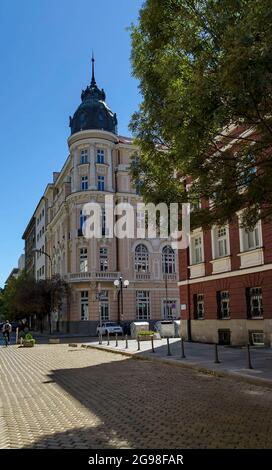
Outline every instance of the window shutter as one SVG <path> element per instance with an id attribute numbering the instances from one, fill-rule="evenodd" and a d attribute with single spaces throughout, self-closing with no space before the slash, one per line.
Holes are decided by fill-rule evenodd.
<path id="1" fill-rule="evenodd" d="M 217 305 L 217 317 L 219 320 L 222 316 L 221 307 L 221 291 L 217 291 L 216 293 Z"/>
<path id="2" fill-rule="evenodd" d="M 251 318 L 251 313 L 250 296 L 250 289 L 248 286 L 245 291 L 246 299 L 247 316 L 247 318 Z"/>
<path id="3" fill-rule="evenodd" d="M 197 294 L 193 294 L 193 298 L 194 312 L 194 318 L 196 319 L 198 318 L 197 311 Z"/>

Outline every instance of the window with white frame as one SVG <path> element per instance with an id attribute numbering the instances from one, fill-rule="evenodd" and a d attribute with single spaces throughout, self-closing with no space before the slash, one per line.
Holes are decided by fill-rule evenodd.
<path id="1" fill-rule="evenodd" d="M 148 272 L 149 268 L 149 255 L 148 250 L 146 246 L 142 244 L 140 244 L 136 247 L 135 252 L 135 271 L 138 272 Z"/>
<path id="2" fill-rule="evenodd" d="M 81 179 L 81 190 L 83 191 L 88 190 L 88 176 L 86 175 L 87 176 L 82 176 Z"/>
<path id="3" fill-rule="evenodd" d="M 100 175 L 98 177 L 98 190 L 100 191 L 104 191 L 105 189 L 105 177 Z"/>
<path id="4" fill-rule="evenodd" d="M 88 252 L 87 248 L 81 248 L 80 251 L 80 272 L 87 272 L 88 270 Z"/>
<path id="5" fill-rule="evenodd" d="M 251 288 L 247 288 L 246 290 L 247 302 L 248 314 L 249 318 L 259 318 L 263 316 L 263 312 L 262 293 L 262 288 L 258 287 L 255 287 Z"/>
<path id="6" fill-rule="evenodd" d="M 202 237 L 201 235 L 197 235 L 191 238 L 191 264 L 197 264 L 203 262 L 203 252 L 202 241 Z"/>
<path id="7" fill-rule="evenodd" d="M 102 322 L 110 320 L 109 319 L 109 306 L 108 291 L 105 290 L 100 292 L 100 310 L 101 320 Z"/>
<path id="8" fill-rule="evenodd" d="M 253 230 L 244 230 L 244 248 L 245 250 L 249 250 L 254 249 L 260 247 L 260 226 L 258 223 Z"/>
<path id="9" fill-rule="evenodd" d="M 136 315 L 138 320 L 149 320 L 150 318 L 150 300 L 149 291 L 136 291 Z"/>
<path id="10" fill-rule="evenodd" d="M 85 321 L 89 320 L 89 300 L 88 291 L 81 291 L 81 321 Z"/>
<path id="11" fill-rule="evenodd" d="M 202 294 L 195 294 L 194 296 L 194 300 L 195 318 L 198 319 L 204 319 L 204 295 Z"/>
<path id="12" fill-rule="evenodd" d="M 103 247 L 99 249 L 100 267 L 100 271 L 104 272 L 108 271 L 108 249 L 104 247 Z"/>
<path id="13" fill-rule="evenodd" d="M 226 226 L 222 227 L 214 227 L 213 230 L 214 258 L 218 258 L 228 256 L 229 252 L 228 233 L 228 228 L 229 227 Z"/>
<path id="14" fill-rule="evenodd" d="M 162 251 L 162 269 L 164 274 L 171 274 L 175 273 L 175 253 L 173 249 L 169 246 L 165 246 Z"/>
<path id="15" fill-rule="evenodd" d="M 102 149 L 97 149 L 97 163 L 104 164 L 105 162 L 105 151 Z"/>
<path id="16" fill-rule="evenodd" d="M 80 162 L 81 164 L 85 164 L 88 163 L 88 150 L 86 149 L 82 149 L 80 153 Z"/>
<path id="17" fill-rule="evenodd" d="M 177 317 L 177 303 L 176 299 L 164 299 L 163 302 L 163 317 L 165 320 L 169 320 L 174 319 Z"/>
<path id="18" fill-rule="evenodd" d="M 218 312 L 218 318 L 221 319 L 226 319 L 230 318 L 230 305 L 229 292 L 227 291 L 219 291 L 217 292 Z"/>

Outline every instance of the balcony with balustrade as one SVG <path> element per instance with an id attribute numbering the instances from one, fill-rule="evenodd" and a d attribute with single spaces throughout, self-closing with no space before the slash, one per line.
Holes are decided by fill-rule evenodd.
<path id="1" fill-rule="evenodd" d="M 120 272 L 98 271 L 95 271 L 91 272 L 68 273 L 64 278 L 67 282 L 73 283 L 77 282 L 94 281 L 113 281 L 117 279 L 121 276 Z"/>

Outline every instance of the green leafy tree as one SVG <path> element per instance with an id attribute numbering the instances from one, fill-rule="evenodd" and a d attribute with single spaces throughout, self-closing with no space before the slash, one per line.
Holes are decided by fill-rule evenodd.
<path id="1" fill-rule="evenodd" d="M 27 283 L 28 277 L 26 273 L 22 273 L 18 278 L 14 277 L 11 277 L 8 282 L 5 286 L 1 291 L 0 296 L 0 313 L 2 317 L 10 321 L 18 319 L 23 317 L 28 310 L 28 306 L 23 304 L 18 309 L 18 305 L 16 305 L 16 297 L 17 293 L 21 288 L 23 286 Z"/>
<path id="2" fill-rule="evenodd" d="M 56 275 L 52 279 L 48 279 L 36 281 L 35 279 L 30 278 L 26 278 L 23 283 L 22 282 L 16 291 L 13 300 L 13 304 L 17 310 L 24 313 L 28 312 L 28 316 L 35 314 L 40 324 L 41 331 L 43 330 L 44 324 L 44 318 L 48 316 L 49 322 L 49 328 L 51 334 L 51 312 L 56 309 L 60 309 L 64 297 L 69 295 L 69 288 L 66 282 Z"/>
<path id="3" fill-rule="evenodd" d="M 51 326 L 50 316 L 53 309 L 60 309 L 62 304 L 63 298 L 69 296 L 69 288 L 66 282 L 62 280 L 59 276 L 55 276 L 51 279 L 41 280 L 37 281 L 26 273 L 24 273 L 17 278 L 11 278 L 6 286 L 0 293 L 0 314 L 9 321 L 22 319 L 35 316 L 39 323 L 41 330 L 43 330 L 45 316 L 49 318 L 49 326 Z"/>
<path id="4" fill-rule="evenodd" d="M 238 210 L 245 208 L 244 223 L 251 227 L 261 215 L 264 220 L 272 217 L 272 112 L 272 6 L 270 0 L 146 0 L 140 12 L 138 24 L 131 27 L 132 45 L 132 63 L 134 76 L 138 78 L 143 99 L 138 111 L 132 117 L 131 128 L 142 155 L 132 166 L 132 175 L 146 201 L 153 202 L 195 202 L 201 198 L 215 201 L 212 209 L 204 208 L 194 213 L 193 224 L 209 225 L 214 222 L 223 223 L 231 219 Z M 193 183 L 188 194 L 180 175 L 191 175 Z M 233 124 L 240 129 L 226 136 L 224 130 Z M 241 130 L 252 129 L 252 134 L 242 135 Z"/>

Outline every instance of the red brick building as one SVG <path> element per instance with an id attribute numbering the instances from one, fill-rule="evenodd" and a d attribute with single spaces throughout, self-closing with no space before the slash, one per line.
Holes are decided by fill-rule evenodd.
<path id="1" fill-rule="evenodd" d="M 209 230 L 196 229 L 191 234 L 190 247 L 179 252 L 180 273 L 181 323 L 183 337 L 196 341 L 238 345 L 244 344 L 249 342 L 255 344 L 259 343 L 272 344 L 272 222 L 259 221 L 252 232 L 241 227 L 239 221 L 240 213 L 232 223 L 222 227 L 215 226 Z"/>

